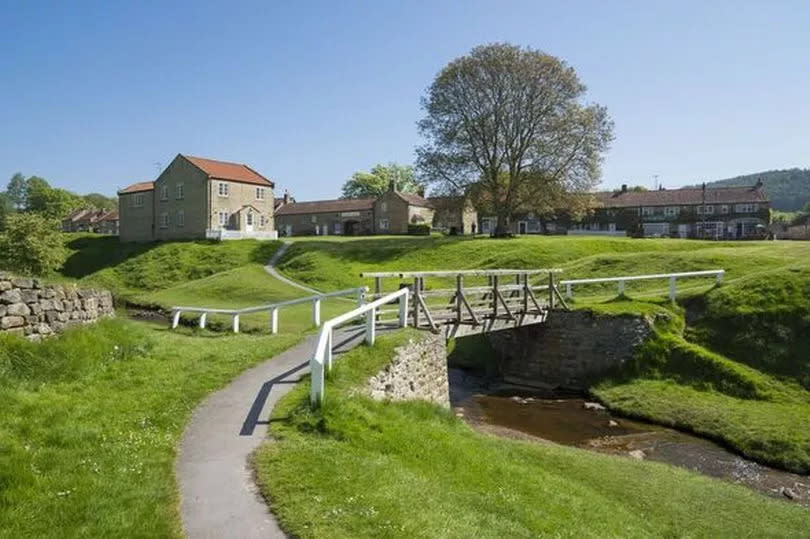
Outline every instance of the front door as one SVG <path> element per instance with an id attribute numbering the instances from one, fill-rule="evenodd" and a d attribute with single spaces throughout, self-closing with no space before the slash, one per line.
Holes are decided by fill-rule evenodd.
<path id="1" fill-rule="evenodd" d="M 678 234 L 680 238 L 684 239 L 688 237 L 688 225 L 686 224 L 679 224 L 678 227 Z"/>
<path id="2" fill-rule="evenodd" d="M 248 232 L 252 232 L 253 230 L 254 221 L 254 217 L 251 211 L 249 211 L 246 216 L 246 220 L 245 231 Z"/>
<path id="3" fill-rule="evenodd" d="M 519 229 L 518 233 L 521 234 L 526 234 L 527 232 L 527 223 L 524 221 L 519 221 L 518 226 Z"/>

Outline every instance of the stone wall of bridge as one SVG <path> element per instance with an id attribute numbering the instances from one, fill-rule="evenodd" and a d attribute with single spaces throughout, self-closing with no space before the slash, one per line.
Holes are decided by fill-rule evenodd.
<path id="1" fill-rule="evenodd" d="M 408 400 L 425 400 L 449 407 L 449 390 L 446 341 L 443 335 L 425 332 L 411 339 L 405 344 L 396 348 L 392 361 L 369 380 L 367 386 L 368 392 L 374 399 L 395 401 Z"/>
<path id="2" fill-rule="evenodd" d="M 114 315 L 113 298 L 108 290 L 80 289 L 73 285 L 44 285 L 37 279 L 18 277 L 0 271 L 0 332 L 15 334 L 26 337 L 30 340 L 39 340 L 60 331 L 69 326 L 93 322 L 100 318 Z"/>
<path id="3" fill-rule="evenodd" d="M 648 338 L 652 330 L 652 324 L 642 316 L 626 315 L 604 315 L 585 310 L 572 311 L 552 311 L 544 323 L 489 333 L 489 339 L 496 356 L 500 372 L 505 382 L 547 389 L 563 389 L 581 390 L 586 389 L 590 380 L 611 369 L 619 366 L 633 357 L 636 348 Z"/>

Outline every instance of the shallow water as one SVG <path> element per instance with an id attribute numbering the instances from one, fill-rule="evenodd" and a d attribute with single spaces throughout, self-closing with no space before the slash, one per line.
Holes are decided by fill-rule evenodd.
<path id="1" fill-rule="evenodd" d="M 459 369 L 450 369 L 451 403 L 457 414 L 473 425 L 492 425 L 562 444 L 600 452 L 662 462 L 681 467 L 709 476 L 744 485 L 772 496 L 810 506 L 810 476 L 804 476 L 767 467 L 740 456 L 713 442 L 675 430 L 615 416 L 605 410 L 596 410 L 581 397 L 541 398 L 531 393 L 499 390 L 489 387 L 484 380 Z"/>

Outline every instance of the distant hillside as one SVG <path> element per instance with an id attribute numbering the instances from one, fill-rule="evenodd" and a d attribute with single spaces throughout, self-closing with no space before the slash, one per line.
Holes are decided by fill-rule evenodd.
<path id="1" fill-rule="evenodd" d="M 785 170 L 774 170 L 730 178 L 707 183 L 707 187 L 749 186 L 755 184 L 758 178 L 763 181 L 765 191 L 771 200 L 771 204 L 774 209 L 785 211 L 795 211 L 801 209 L 810 199 L 810 169 L 793 168 Z"/>

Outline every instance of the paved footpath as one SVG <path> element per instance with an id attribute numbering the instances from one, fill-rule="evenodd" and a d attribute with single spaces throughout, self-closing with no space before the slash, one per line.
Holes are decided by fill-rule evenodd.
<path id="1" fill-rule="evenodd" d="M 277 401 L 309 370 L 308 363 L 317 338 L 313 336 L 269 360 L 245 372 L 223 389 L 211 395 L 195 410 L 181 442 L 176 468 L 181 498 L 181 514 L 185 532 L 189 538 L 236 538 L 240 539 L 286 537 L 255 485 L 247 458 L 267 437 L 270 412 Z M 335 354 L 344 352 L 363 342 L 363 328 L 350 327 L 334 331 Z"/>

